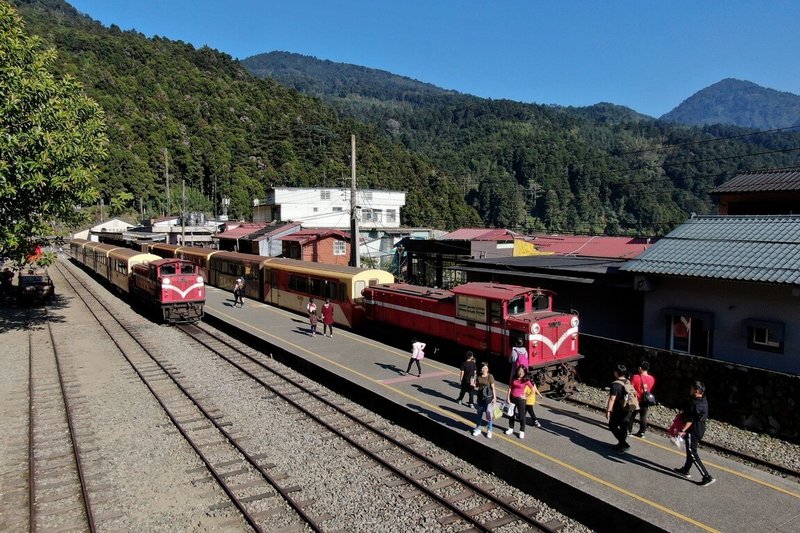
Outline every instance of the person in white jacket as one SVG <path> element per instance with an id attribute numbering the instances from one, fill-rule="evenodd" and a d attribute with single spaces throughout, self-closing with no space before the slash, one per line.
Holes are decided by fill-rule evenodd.
<path id="1" fill-rule="evenodd" d="M 421 367 L 420 362 L 424 357 L 424 349 L 427 345 L 425 343 L 417 341 L 417 338 L 412 338 L 412 350 L 411 357 L 408 364 L 406 371 L 407 375 L 410 372 L 412 364 L 416 363 L 417 368 L 418 372 L 417 376 L 420 377 L 421 375 Z"/>

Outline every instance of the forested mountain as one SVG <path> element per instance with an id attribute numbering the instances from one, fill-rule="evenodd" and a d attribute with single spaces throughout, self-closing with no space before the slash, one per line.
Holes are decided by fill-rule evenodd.
<path id="1" fill-rule="evenodd" d="M 765 130 L 795 126 L 800 126 L 800 96 L 790 93 L 762 87 L 752 82 L 728 78 L 699 91 L 687 99 L 674 109 L 660 118 L 664 120 L 689 125 L 725 124 Z"/>
<path id="2" fill-rule="evenodd" d="M 657 121 L 622 106 L 599 104 L 586 108 L 566 108 L 487 99 L 450 92 L 383 72 L 293 54 L 269 53 L 246 59 L 242 63 L 256 73 L 322 97 L 339 111 L 340 116 L 359 119 L 392 136 L 396 143 L 424 155 L 441 170 L 459 178 L 467 199 L 488 225 L 586 233 L 629 234 L 662 234 L 684 220 L 690 212 L 709 213 L 714 210 L 707 191 L 741 171 L 797 165 L 800 133 L 767 134 L 728 126 L 689 128 Z"/>
<path id="3" fill-rule="evenodd" d="M 359 186 L 409 191 L 406 207 L 401 211 L 402 224 L 451 228 L 463 225 L 501 226 L 525 230 L 620 234 L 662 234 L 687 218 L 689 212 L 708 213 L 713 209 L 706 191 L 740 171 L 798 165 L 799 133 L 769 134 L 728 127 L 689 128 L 658 122 L 623 107 L 605 104 L 579 109 L 476 98 L 390 74 L 316 60 L 279 54 L 287 80 L 258 79 L 225 53 L 159 37 L 149 39 L 136 32 L 104 27 L 59 0 L 14 0 L 30 32 L 58 51 L 60 74 L 71 73 L 105 110 L 110 144 L 99 185 L 107 202 L 117 211 L 145 209 L 147 215 L 163 212 L 167 203 L 164 194 L 165 148 L 171 183 L 188 185 L 192 209 L 210 211 L 222 196 L 231 198 L 233 216 L 248 216 L 251 204 L 270 186 L 341 186 L 349 181 L 350 134 L 357 135 Z M 173 186 L 172 206 L 178 205 L 178 187 Z M 289 85 L 321 97 L 303 95 Z"/>
<path id="4" fill-rule="evenodd" d="M 168 165 L 173 213 L 180 204 L 180 185 L 184 180 L 189 193 L 189 209 L 212 212 L 221 197 L 231 198 L 231 215 L 249 217 L 253 198 L 263 198 L 267 186 L 350 186 L 350 135 L 356 134 L 359 187 L 408 190 L 407 205 L 401 212 L 403 224 L 448 227 L 481 224 L 476 212 L 468 207 L 456 181 L 401 145 L 392 142 L 388 135 L 355 120 L 340 118 L 331 107 L 270 80 L 258 80 L 227 54 L 163 38 L 147 38 L 134 31 L 123 31 L 112 25 L 109 29 L 82 15 L 62 0 L 18 0 L 13 2 L 26 22 L 26 32 L 40 36 L 44 44 L 57 49 L 59 74 L 71 74 L 83 84 L 86 93 L 104 108 L 110 142 L 108 159 L 103 163 L 100 187 L 106 203 L 116 213 L 145 211 L 146 215 L 162 214 L 166 210 L 165 171 Z"/>

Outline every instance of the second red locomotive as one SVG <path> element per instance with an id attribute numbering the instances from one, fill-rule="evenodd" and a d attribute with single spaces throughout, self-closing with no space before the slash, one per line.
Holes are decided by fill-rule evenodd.
<path id="1" fill-rule="evenodd" d="M 579 320 L 576 314 L 552 310 L 552 295 L 550 291 L 519 286 L 491 283 L 467 283 L 449 290 L 434 289 L 404 284 L 385 284 L 366 287 L 364 294 L 368 319 L 451 342 L 469 349 L 494 355 L 497 363 L 503 362 L 519 338 L 529 352 L 531 372 L 542 389 L 557 395 L 568 394 L 573 386 L 575 368 L 580 357 L 578 350 L 578 330 Z M 503 368 L 505 364 L 493 365 Z"/>
<path id="2" fill-rule="evenodd" d="M 133 266 L 130 278 L 130 294 L 151 307 L 166 323 L 196 322 L 203 317 L 203 309 L 205 286 L 203 277 L 199 275 L 197 266 L 188 261 L 176 259 L 160 259 Z"/>

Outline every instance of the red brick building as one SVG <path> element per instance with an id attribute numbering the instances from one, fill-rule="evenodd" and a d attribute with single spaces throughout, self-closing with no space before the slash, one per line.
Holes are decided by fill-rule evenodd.
<path id="1" fill-rule="evenodd" d="M 348 233 L 339 230 L 323 229 L 303 229 L 292 234 L 281 238 L 282 243 L 283 257 L 336 265 L 348 265 L 350 257 L 350 237 Z"/>

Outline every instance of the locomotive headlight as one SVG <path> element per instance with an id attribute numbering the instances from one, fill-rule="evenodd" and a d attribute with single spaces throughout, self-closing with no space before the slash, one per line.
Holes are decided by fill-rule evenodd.
<path id="1" fill-rule="evenodd" d="M 539 324 L 537 323 L 533 323 L 530 328 L 530 330 L 533 335 L 537 335 L 541 332 L 541 328 Z"/>
<path id="2" fill-rule="evenodd" d="M 171 284 L 171 282 L 169 278 L 162 278 L 162 285 L 166 286 Z"/>
<path id="3" fill-rule="evenodd" d="M 203 283 L 203 281 L 204 281 L 202 276 L 198 276 L 196 281 L 198 282 L 196 283 Z"/>
<path id="4" fill-rule="evenodd" d="M 578 327 L 579 323 L 579 320 L 577 316 L 573 316 L 570 322 L 571 326 L 571 327 L 575 328 Z"/>

